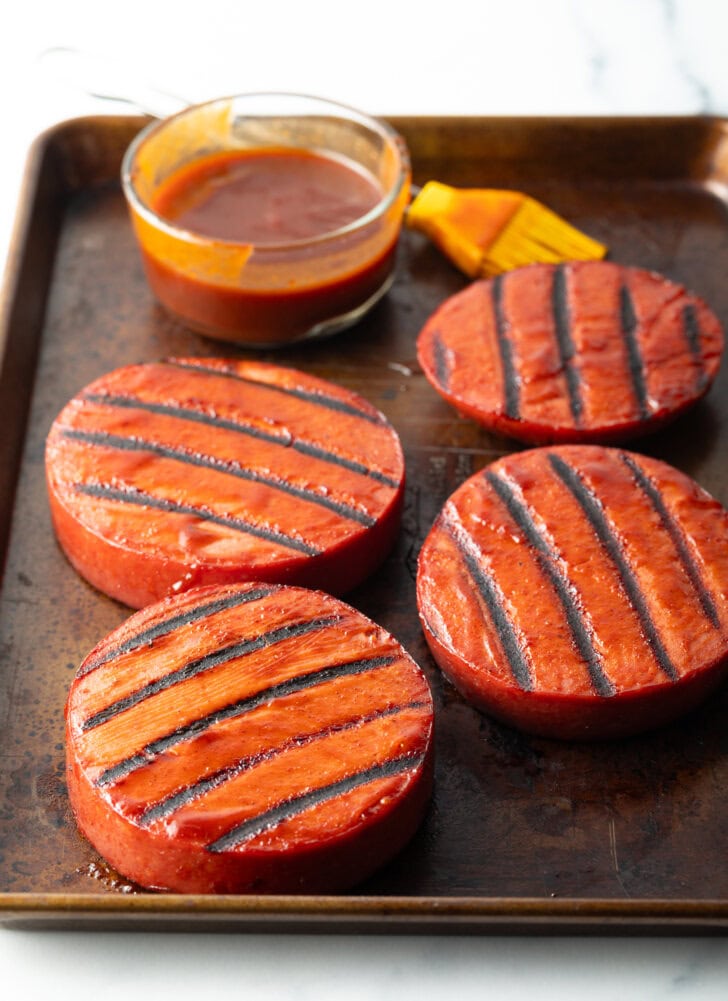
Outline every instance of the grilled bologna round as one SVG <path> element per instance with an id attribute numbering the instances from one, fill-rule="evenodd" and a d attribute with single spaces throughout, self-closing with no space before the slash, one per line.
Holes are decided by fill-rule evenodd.
<path id="1" fill-rule="evenodd" d="M 599 261 L 524 267 L 486 281 L 477 281 L 444 302 L 427 321 L 418 339 L 418 359 L 429 381 L 456 409 L 494 431 L 530 443 L 588 442 L 615 443 L 652 431 L 678 415 L 706 393 L 719 368 L 723 346 L 722 325 L 705 303 L 682 287 L 652 272 Z"/>
<path id="2" fill-rule="evenodd" d="M 399 851 L 413 835 L 425 811 L 431 792 L 433 707 L 429 687 L 420 669 L 389 634 L 340 600 L 319 592 L 273 584 L 247 583 L 195 589 L 137 612 L 90 653 L 74 678 L 66 707 L 68 790 L 80 830 L 118 872 L 144 886 L 184 892 L 324 892 L 351 887 Z"/>
<path id="3" fill-rule="evenodd" d="M 420 553 L 417 587 L 418 607 L 426 638 L 445 675 L 480 709 L 525 731 L 560 738 L 602 738 L 628 735 L 665 722 L 694 707 L 724 679 L 728 654 L 728 513 L 690 478 L 660 461 L 611 448 L 573 445 L 534 449 L 500 459 L 466 481 L 446 502 Z"/>
<path id="4" fill-rule="evenodd" d="M 168 594 L 195 586 L 244 580 L 278 581 L 344 593 L 377 568 L 393 544 L 400 522 L 405 467 L 398 435 L 381 413 L 361 397 L 321 379 L 293 370 L 256 362 L 187 358 L 121 368 L 89 385 L 62 410 L 47 437 L 46 464 L 51 511 L 57 536 L 72 565 L 96 587 L 132 607 L 141 607 Z"/>

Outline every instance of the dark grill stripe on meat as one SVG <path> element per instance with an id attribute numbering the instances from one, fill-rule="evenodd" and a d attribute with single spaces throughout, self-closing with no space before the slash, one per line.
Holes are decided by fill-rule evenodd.
<path id="1" fill-rule="evenodd" d="M 558 349 L 567 387 L 569 408 L 576 428 L 581 426 L 583 414 L 583 402 L 581 392 L 581 372 L 576 357 L 576 349 L 571 331 L 571 319 L 567 285 L 567 275 L 564 265 L 556 265 L 553 270 L 551 300 L 553 315 L 553 323 Z"/>
<path id="2" fill-rule="evenodd" d="M 212 377 L 232 379 L 270 392 L 286 394 L 297 399 L 337 412 L 350 415 L 371 423 L 378 424 L 384 423 L 381 415 L 364 409 L 340 398 L 319 390 L 315 391 L 306 390 L 298 386 L 281 384 L 260 374 L 255 378 L 250 375 L 244 375 L 234 368 L 227 364 L 210 363 L 206 360 L 190 361 L 191 360 L 169 360 L 167 364 Z"/>
<path id="3" fill-rule="evenodd" d="M 609 736 L 639 730 L 687 709 L 723 676 L 728 645 L 726 597 L 728 593 L 728 519 L 725 510 L 687 477 L 658 460 L 596 445 L 537 449 L 508 456 L 470 478 L 447 502 L 421 550 L 417 584 L 418 606 L 426 637 L 442 669 L 481 708 L 527 729 L 553 736 Z"/>
<path id="4" fill-rule="evenodd" d="M 688 575 L 698 597 L 706 617 L 714 628 L 719 629 L 720 623 L 716 606 L 702 577 L 695 559 L 691 553 L 684 533 L 678 521 L 671 514 L 657 486 L 644 472 L 635 457 L 622 451 L 620 458 L 631 471 L 638 486 L 648 496 L 664 527 L 673 542 L 677 557 Z"/>
<path id="5" fill-rule="evenodd" d="M 450 376 L 450 368 L 448 360 L 447 352 L 442 339 L 438 333 L 434 333 L 432 340 L 432 348 L 434 372 L 439 384 L 446 388 L 449 386 Z"/>
<path id="6" fill-rule="evenodd" d="M 91 498 L 138 506 L 175 515 L 189 515 L 199 520 L 249 535 L 261 540 L 310 556 L 317 555 L 321 550 L 306 542 L 280 532 L 273 531 L 236 517 L 216 514 L 201 506 L 178 503 L 132 487 L 123 489 L 119 489 L 109 485 L 94 483 L 73 483 L 73 489 L 78 493 Z"/>
<path id="7" fill-rule="evenodd" d="M 506 600 L 492 574 L 488 570 L 473 540 L 464 529 L 461 523 L 448 512 L 440 518 L 442 526 L 451 536 L 457 547 L 464 564 L 493 622 L 513 677 L 520 688 L 525 691 L 531 690 L 533 686 L 528 654 L 523 645 L 516 630 L 510 620 L 506 608 Z"/>
<path id="8" fill-rule="evenodd" d="M 513 345 L 508 332 L 509 326 L 503 303 L 503 292 L 506 279 L 506 275 L 498 275 L 493 279 L 491 289 L 496 334 L 503 373 L 505 414 L 510 418 L 517 419 L 520 413 L 520 402 L 519 383 L 514 364 L 513 353 Z"/>
<path id="9" fill-rule="evenodd" d="M 603 261 L 532 265 L 486 281 L 476 281 L 445 301 L 426 322 L 418 338 L 418 359 L 430 383 L 455 408 L 492 430 L 535 444 L 567 442 L 618 442 L 655 429 L 683 412 L 708 390 L 718 370 L 723 352 L 723 331 L 717 317 L 702 300 L 679 285 L 655 273 Z"/>
<path id="10" fill-rule="evenodd" d="M 255 584 L 193 590 L 142 610 L 92 652 L 71 686 L 66 713 L 70 797 L 80 828 L 112 865 L 142 885 L 193 892 L 320 892 L 354 884 L 400 849 L 413 834 L 428 803 L 432 778 L 432 698 L 424 675 L 393 637 L 351 607 L 321 592 L 282 586 L 263 594 Z M 230 600 L 242 591 L 250 600 Z"/>
<path id="11" fill-rule="evenodd" d="M 649 418 L 649 404 L 643 359 L 640 350 L 637 335 L 638 321 L 630 291 L 626 285 L 622 284 L 619 291 L 620 295 L 620 318 L 622 332 L 625 340 L 629 373 L 638 409 L 639 419 L 644 421 Z"/>
<path id="12" fill-rule="evenodd" d="M 422 756 L 415 758 L 404 756 L 390 759 L 382 764 L 361 770 L 329 784 L 306 792 L 286 800 L 265 812 L 238 825 L 207 846 L 208 851 L 218 853 L 236 847 L 254 838 L 305 810 L 364 785 L 379 779 L 398 775 L 420 765 L 422 761 Z"/>
<path id="13" fill-rule="evenodd" d="M 704 367 L 700 324 L 696 308 L 693 303 L 687 303 L 682 310 L 682 315 L 685 333 L 689 349 L 695 363 L 696 373 L 696 390 L 701 391 L 706 384 L 708 377 Z"/>

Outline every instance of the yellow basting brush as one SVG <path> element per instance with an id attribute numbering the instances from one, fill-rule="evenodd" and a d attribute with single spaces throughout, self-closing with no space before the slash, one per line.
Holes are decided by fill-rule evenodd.
<path id="1" fill-rule="evenodd" d="M 578 230 L 540 202 L 520 192 L 489 189 L 457 189 L 436 181 L 430 181 L 417 193 L 408 210 L 407 222 L 410 227 L 425 234 L 470 278 L 488 277 L 532 263 L 603 259 L 607 252 L 607 247 Z"/>

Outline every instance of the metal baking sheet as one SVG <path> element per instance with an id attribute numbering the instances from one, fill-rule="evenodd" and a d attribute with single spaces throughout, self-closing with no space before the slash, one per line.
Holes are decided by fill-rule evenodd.
<path id="1" fill-rule="evenodd" d="M 191 896 L 148 893 L 130 885 L 109 869 L 75 829 L 64 786 L 63 708 L 72 673 L 91 647 L 130 613 L 80 580 L 61 555 L 51 531 L 44 484 L 43 441 L 54 415 L 84 384 L 116 366 L 178 354 L 251 354 L 190 333 L 163 314 L 146 287 L 118 182 L 119 160 L 142 119 L 103 116 L 63 123 L 38 139 L 29 159 L 0 313 L 0 543 L 3 565 L 0 595 L 0 919 L 5 925 L 397 932 L 704 932 L 728 928 L 728 805 L 728 689 L 688 718 L 653 733 L 616 743 L 582 745 L 524 736 L 487 718 L 468 706 L 439 673 L 426 648 L 415 609 L 414 580 L 417 552 L 441 504 L 458 484 L 488 461 L 520 447 L 456 415 L 430 388 L 416 363 L 415 338 L 429 312 L 467 281 L 419 233 L 403 233 L 396 282 L 388 295 L 359 326 L 325 341 L 263 353 L 264 359 L 304 369 L 357 390 L 387 414 L 403 438 L 409 485 L 400 540 L 381 570 L 346 598 L 393 633 L 428 673 L 438 705 L 435 796 L 423 826 L 408 848 L 357 891 L 334 897 Z M 416 184 L 434 178 L 451 184 L 524 189 L 609 245 L 612 259 L 661 271 L 707 299 L 724 323 L 728 322 L 728 125 L 718 118 L 517 119 L 427 118 L 393 120 L 410 144 Z M 674 463 L 728 504 L 728 372 L 725 365 L 707 399 L 671 427 L 630 446 Z"/>

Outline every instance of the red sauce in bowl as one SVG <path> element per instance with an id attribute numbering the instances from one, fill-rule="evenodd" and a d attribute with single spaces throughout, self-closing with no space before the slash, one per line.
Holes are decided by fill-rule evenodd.
<path id="1" fill-rule="evenodd" d="M 356 221 L 376 207 L 384 194 L 373 178 L 339 161 L 300 148 L 248 151 L 224 151 L 194 162 L 175 172 L 157 191 L 152 207 L 159 215 L 183 228 L 216 239 L 266 246 L 316 238 L 335 231 Z"/>

